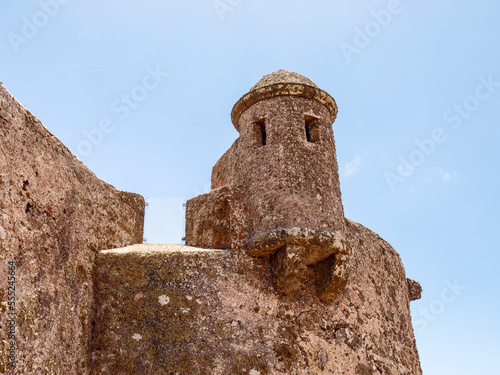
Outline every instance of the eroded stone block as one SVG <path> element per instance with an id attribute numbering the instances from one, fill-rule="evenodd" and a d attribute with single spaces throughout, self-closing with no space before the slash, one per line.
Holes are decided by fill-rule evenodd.
<path id="1" fill-rule="evenodd" d="M 17 374 L 87 374 L 90 369 L 91 314 L 93 302 L 93 272 L 95 255 L 98 250 L 143 242 L 144 200 L 140 195 L 118 190 L 98 178 L 81 162 L 0 84 L 0 285 L 0 325 L 7 321 L 7 290 L 8 262 L 15 262 L 15 348 Z M 7 330 L 1 328 L 0 333 L 0 374 L 12 369 L 6 360 L 11 341 L 7 336 Z"/>

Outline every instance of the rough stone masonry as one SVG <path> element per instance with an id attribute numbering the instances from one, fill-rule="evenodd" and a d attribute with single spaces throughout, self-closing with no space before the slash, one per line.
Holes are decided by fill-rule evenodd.
<path id="1" fill-rule="evenodd" d="M 400 257 L 389 244 L 367 228 L 344 217 L 332 125 L 338 111 L 334 99 L 306 77 L 282 70 L 266 76 L 236 103 L 230 116 L 240 136 L 212 169 L 212 191 L 187 201 L 186 245 L 142 245 L 144 201 L 138 194 L 120 192 L 97 178 L 0 85 L 0 243 L 1 249 L 0 282 L 7 286 L 8 262 L 16 262 L 17 315 L 15 325 L 17 371 L 23 374 L 257 374 L 368 374 L 417 375 L 422 374 L 411 322 L 409 302 L 421 296 L 420 284 L 406 278 Z M 0 289 L 1 334 L 0 373 L 11 371 L 8 364 L 10 324 L 7 319 L 9 305 L 5 286 Z"/>
<path id="2" fill-rule="evenodd" d="M 93 344 L 93 374 L 332 374 L 422 374 L 410 317 L 409 304 L 421 291 L 419 284 L 407 279 L 399 256 L 387 242 L 363 226 L 344 218 L 332 126 L 338 110 L 334 99 L 308 79 L 296 73 L 281 70 L 266 76 L 235 104 L 230 117 L 240 136 L 215 165 L 212 172 L 212 190 L 186 202 L 186 245 L 139 245 L 99 252 L 96 270 L 96 319 Z"/>
<path id="3" fill-rule="evenodd" d="M 0 82 L 0 339 L 0 374 L 8 374 L 15 369 L 17 374 L 87 374 L 90 370 L 90 344 L 94 298 L 93 276 L 96 254 L 101 249 L 118 247 L 142 242 L 144 215 L 144 199 L 137 194 L 120 191 L 98 178 L 5 89 Z M 13 335 L 8 334 L 6 327 L 9 315 L 15 317 Z M 14 283 L 8 284 L 9 261 L 13 266 Z M 15 361 L 7 360 L 11 352 Z"/>

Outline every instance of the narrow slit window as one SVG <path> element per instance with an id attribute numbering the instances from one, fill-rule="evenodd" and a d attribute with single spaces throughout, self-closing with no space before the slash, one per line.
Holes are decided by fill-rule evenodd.
<path id="1" fill-rule="evenodd" d="M 306 138 L 308 142 L 312 142 L 311 141 L 310 126 L 311 125 L 306 122 L 305 128 L 306 132 Z"/>
<path id="2" fill-rule="evenodd" d="M 318 118 L 312 116 L 308 116 L 306 115 L 304 119 L 305 119 L 305 130 L 306 138 L 307 142 L 318 142 L 319 140 L 319 135 Z"/>
<path id="3" fill-rule="evenodd" d="M 264 146 L 266 145 L 267 141 L 267 137 L 265 119 L 262 119 L 255 121 L 255 125 L 258 141 L 259 147 Z"/>
<path id="4" fill-rule="evenodd" d="M 267 137 L 266 133 L 265 122 L 261 122 L 263 123 L 261 124 L 260 125 L 261 138 L 262 146 L 264 146 L 266 145 Z"/>

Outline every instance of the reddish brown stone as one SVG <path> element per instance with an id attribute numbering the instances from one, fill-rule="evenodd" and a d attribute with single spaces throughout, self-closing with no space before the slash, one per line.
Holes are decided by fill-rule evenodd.
<path id="1" fill-rule="evenodd" d="M 18 300 L 17 336 L 18 373 L 29 374 L 277 374 L 385 374 L 422 375 L 412 328 L 409 303 L 421 294 L 420 284 L 406 278 L 400 257 L 388 243 L 362 225 L 344 219 L 332 127 L 337 111 L 335 101 L 306 77 L 282 70 L 264 77 L 233 107 L 232 120 L 241 135 L 213 168 L 212 191 L 187 201 L 186 242 L 206 249 L 177 245 L 139 245 L 103 251 L 97 250 L 141 242 L 144 202 L 141 196 L 116 190 L 98 179 L 0 85 L 0 282 L 6 285 L 7 260 L 16 260 Z M 0 372 L 5 372 L 7 343 L 2 329 Z M 0 288 L 1 318 L 5 323 L 8 309 L 5 290 Z"/>
<path id="2" fill-rule="evenodd" d="M 186 244 L 194 246 L 224 248 L 233 250 L 234 262 L 244 262 L 240 250 L 254 257 L 263 258 L 263 263 L 250 267 L 251 271 L 237 272 L 243 292 L 238 295 L 243 307 L 253 298 L 247 288 L 253 279 L 273 280 L 274 292 L 260 284 L 257 295 L 268 293 L 266 299 L 286 304 L 288 313 L 299 320 L 313 312 L 329 322 L 306 324 L 309 333 L 293 335 L 293 340 L 280 340 L 279 336 L 267 337 L 266 342 L 273 342 L 273 355 L 264 348 L 240 354 L 245 357 L 266 358 L 266 367 L 254 367 L 256 373 L 282 374 L 357 373 L 421 374 L 410 318 L 409 301 L 417 296 L 419 290 L 414 283 L 407 282 L 399 256 L 386 242 L 369 230 L 344 218 L 332 126 L 338 111 L 334 99 L 308 79 L 296 73 L 281 70 L 266 76 L 234 105 L 231 117 L 240 136 L 215 165 L 212 172 L 212 191 L 187 201 Z M 268 332 L 281 324 L 279 314 L 257 328 L 245 318 L 238 321 L 243 329 L 239 347 L 250 348 L 257 342 L 257 332 Z M 332 326 L 333 333 L 323 347 L 314 336 L 324 338 L 325 326 Z M 229 254 L 225 253 L 224 260 L 212 261 L 223 269 L 240 269 L 236 264 L 226 265 Z M 237 199 L 220 199 L 222 193 L 237 191 Z M 219 293 L 234 293 L 228 283 L 218 287 Z M 307 350 L 319 353 L 317 358 L 308 357 Z M 204 348 L 193 344 L 197 351 L 204 352 Z M 214 367 L 214 373 L 224 373 L 218 367 Z M 222 306 L 218 310 L 223 312 L 231 308 Z M 220 277 L 232 279 L 224 272 Z M 301 326 L 292 324 L 290 330 Z M 223 345 L 224 350 L 235 351 Z M 335 365 L 328 359 L 334 357 Z M 270 264 L 267 271 L 263 264 Z M 218 340 L 219 334 L 210 339 Z M 222 359 L 216 363 L 228 363 Z"/>
<path id="3" fill-rule="evenodd" d="M 242 244 L 252 256 L 268 256 L 282 248 L 285 262 L 279 262 L 277 289 L 292 294 L 301 280 L 298 264 L 313 266 L 333 255 L 338 255 L 334 266 L 343 268 L 341 284 L 345 284 L 349 273 L 348 258 L 342 243 L 344 228 L 344 219 L 332 126 L 337 113 L 337 107 L 334 99 L 308 79 L 296 73 L 281 70 L 266 76 L 236 103 L 232 111 L 233 124 L 240 133 L 239 137 L 215 165 L 212 172 L 212 192 L 188 201 L 187 210 L 186 243 L 194 246 L 209 247 L 205 237 L 216 230 L 224 232 L 228 238 L 234 228 L 229 225 L 222 229 L 230 220 L 222 222 L 213 215 L 206 217 L 207 212 L 221 212 L 225 209 L 211 196 L 219 194 L 219 188 L 232 189 L 237 185 L 240 193 L 238 200 L 245 208 L 235 220 L 246 226 L 238 228 L 238 235 L 243 241 L 234 241 L 230 247 L 228 241 L 211 243 L 212 247 L 238 249 Z M 315 243 L 317 238 L 325 235 L 337 239 L 329 245 Z M 338 288 L 324 288 L 324 298 L 334 298 L 325 294 L 327 290 L 338 292 Z M 303 255 L 304 259 L 296 260 L 299 253 Z M 293 255 L 294 261 L 285 260 Z"/>
<path id="4" fill-rule="evenodd" d="M 328 304 L 319 299 L 316 293 L 319 270 L 307 266 L 293 297 L 281 294 L 274 287 L 275 281 L 266 258 L 251 257 L 240 251 L 204 249 L 180 245 L 139 245 L 99 252 L 96 276 L 96 333 L 93 345 L 93 374 L 172 374 L 254 375 L 369 374 L 422 375 L 410 318 L 408 289 L 402 263 L 394 249 L 377 235 L 360 224 L 345 220 L 345 241 L 351 249 L 351 272 L 348 282 Z"/>
<path id="5" fill-rule="evenodd" d="M 93 303 L 93 272 L 95 255 L 98 250 L 142 242 L 144 209 L 144 199 L 139 195 L 117 190 L 97 177 L 80 161 L 0 84 L 0 317 L 2 328 L 0 332 L 0 374 L 11 369 L 6 361 L 6 351 L 9 345 L 3 325 L 7 320 L 7 261 L 16 261 L 16 357 L 18 374 L 87 374 L 90 369 L 91 314 Z"/>
<path id="6" fill-rule="evenodd" d="M 417 300 L 421 298 L 422 290 L 420 283 L 411 279 L 407 278 L 408 288 L 409 291 L 410 301 Z"/>
<path id="7" fill-rule="evenodd" d="M 242 194 L 242 188 L 237 186 L 226 186 L 213 190 L 207 194 L 203 194 L 189 200 L 189 204 L 186 207 L 186 213 L 187 217 L 196 217 L 196 220 L 190 220 L 186 221 L 186 239 L 187 243 L 195 241 L 198 247 L 218 249 L 235 249 L 240 247 L 246 239 L 247 218 L 246 207 Z"/>

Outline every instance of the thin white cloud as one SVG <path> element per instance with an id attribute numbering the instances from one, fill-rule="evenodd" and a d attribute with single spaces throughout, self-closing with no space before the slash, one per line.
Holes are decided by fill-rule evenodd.
<path id="1" fill-rule="evenodd" d="M 345 166 L 346 176 L 351 176 L 357 174 L 359 171 L 360 166 L 361 162 L 361 156 L 357 155 L 353 160 L 347 163 L 346 164 Z"/>
<path id="2" fill-rule="evenodd" d="M 458 182 L 459 178 L 459 176 L 457 172 L 453 170 L 449 171 L 445 171 L 439 168 L 432 168 L 428 169 L 427 174 L 426 181 L 439 180 L 445 183 L 456 182 Z"/>

